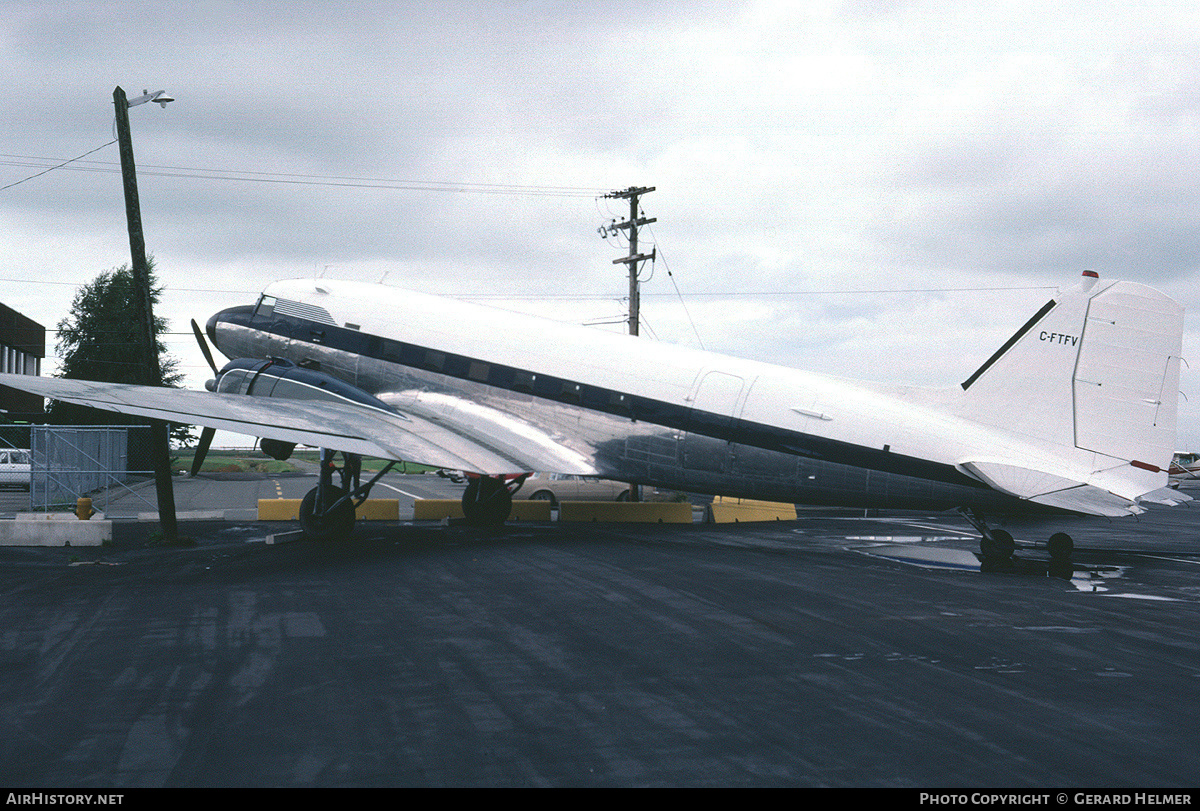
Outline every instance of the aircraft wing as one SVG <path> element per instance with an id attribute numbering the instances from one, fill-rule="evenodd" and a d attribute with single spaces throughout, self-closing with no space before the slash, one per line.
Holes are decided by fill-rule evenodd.
<path id="1" fill-rule="evenodd" d="M 0 384 L 50 398 L 110 411 L 371 456 L 494 475 L 543 470 L 563 470 L 581 475 L 595 475 L 595 470 L 585 458 L 528 425 L 514 423 L 512 419 L 472 403 L 436 401 L 421 403 L 405 414 L 350 403 L 251 396 L 0 373 Z"/>

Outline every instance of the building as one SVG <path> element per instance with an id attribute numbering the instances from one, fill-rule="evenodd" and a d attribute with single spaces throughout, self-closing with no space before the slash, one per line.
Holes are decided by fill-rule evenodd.
<path id="1" fill-rule="evenodd" d="M 40 376 L 42 362 L 46 353 L 46 331 L 45 327 L 0 303 L 0 372 Z M 18 391 L 8 387 L 0 386 L 0 420 L 28 421 L 41 416 L 44 412 L 45 400 L 40 396 Z"/>

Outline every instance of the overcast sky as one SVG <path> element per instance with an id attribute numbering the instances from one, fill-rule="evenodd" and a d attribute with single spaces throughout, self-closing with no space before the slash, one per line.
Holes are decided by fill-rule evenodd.
<path id="1" fill-rule="evenodd" d="M 0 2 L 0 75 L 6 76 L 0 187 L 99 148 L 79 161 L 0 191 L 0 300 L 52 329 L 67 313 L 77 287 L 130 258 L 113 118 L 112 92 L 166 89 L 177 101 L 130 110 L 145 235 L 165 289 L 158 311 L 172 322 L 171 348 L 195 388 L 209 375 L 187 323 L 246 302 L 273 279 L 325 275 L 463 296 L 581 323 L 619 319 L 625 310 L 624 245 L 596 230 L 629 212 L 601 193 L 636 185 L 658 188 L 641 202 L 661 261 L 645 270 L 643 335 L 856 378 L 951 386 L 962 381 L 1059 288 L 1074 285 L 1085 269 L 1158 287 L 1188 307 L 1179 446 L 1200 449 L 1200 291 L 1200 4 L 1192 2 L 871 2 L 365 2 Z"/>

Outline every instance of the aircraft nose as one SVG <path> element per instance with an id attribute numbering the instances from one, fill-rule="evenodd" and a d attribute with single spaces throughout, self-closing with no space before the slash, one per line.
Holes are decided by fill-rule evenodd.
<path id="1" fill-rule="evenodd" d="M 222 340 L 230 337 L 228 330 L 221 329 L 221 325 L 248 325 L 254 310 L 254 306 L 236 306 L 221 310 L 213 315 L 208 321 L 205 328 L 206 333 L 212 345 L 218 349 L 228 357 L 232 357 L 226 347 L 222 347 Z"/>

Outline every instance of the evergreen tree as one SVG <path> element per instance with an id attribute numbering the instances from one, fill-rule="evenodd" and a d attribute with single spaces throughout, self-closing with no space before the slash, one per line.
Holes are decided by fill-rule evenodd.
<path id="1" fill-rule="evenodd" d="M 146 362 L 142 359 L 141 338 L 142 325 L 135 316 L 136 287 L 132 271 L 128 264 L 101 274 L 76 294 L 69 315 L 59 322 L 57 349 L 60 360 L 59 378 L 142 384 Z M 47 411 L 52 423 L 70 425 L 99 424 L 148 424 L 148 419 L 104 411 L 60 401 L 52 401 Z M 177 387 L 183 378 L 177 360 L 168 356 L 160 337 L 167 329 L 167 321 L 156 315 L 153 326 L 159 357 L 159 374 L 153 385 Z M 151 304 L 157 304 L 161 290 L 155 276 L 153 258 L 148 258 Z M 185 442 L 191 438 L 189 426 L 172 425 L 172 439 Z"/>

